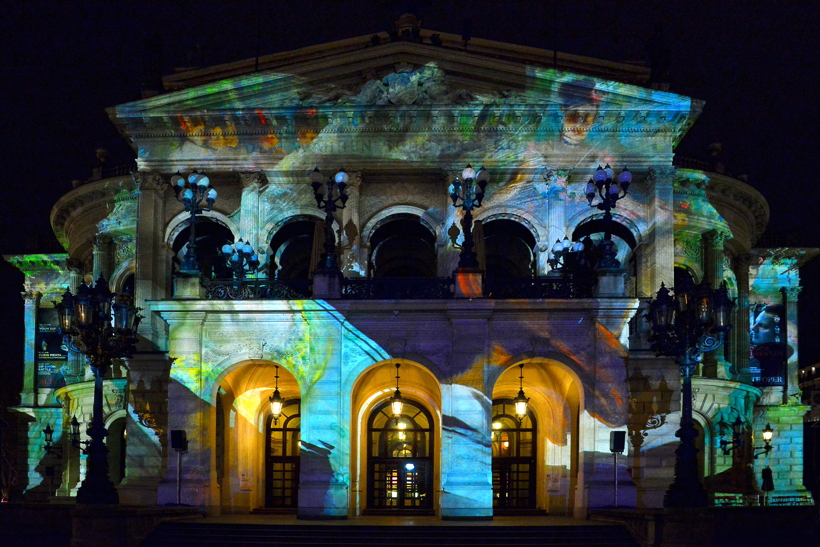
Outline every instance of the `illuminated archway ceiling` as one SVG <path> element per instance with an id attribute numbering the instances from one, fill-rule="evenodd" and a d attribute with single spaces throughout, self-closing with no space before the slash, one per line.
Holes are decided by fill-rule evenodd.
<path id="1" fill-rule="evenodd" d="M 440 145 L 437 140 L 453 140 L 453 130 L 463 140 L 482 138 L 488 150 L 496 140 L 530 142 L 560 137 L 567 124 L 582 119 L 581 133 L 634 142 L 636 136 L 664 139 L 670 151 L 700 112 L 703 102 L 679 95 L 640 87 L 614 80 L 634 81 L 642 69 L 629 65 L 580 58 L 571 66 L 579 74 L 550 68 L 548 51 L 539 57 L 533 49 L 496 43 L 494 55 L 481 50 L 463 51 L 410 42 L 395 42 L 375 47 L 341 48 L 338 43 L 282 54 L 263 65 L 268 70 L 236 76 L 242 69 L 228 65 L 193 72 L 187 82 L 201 85 L 107 109 L 110 117 L 137 149 L 141 168 L 160 168 L 175 161 L 215 156 L 287 168 L 282 159 L 295 154 L 342 154 L 423 161 L 457 155 L 460 151 Z M 422 139 L 426 146 L 418 145 L 410 157 L 406 142 Z M 509 159 L 520 158 L 519 151 L 512 150 Z M 187 85 L 184 76 L 176 84 Z M 232 77 L 216 80 L 229 73 Z"/>

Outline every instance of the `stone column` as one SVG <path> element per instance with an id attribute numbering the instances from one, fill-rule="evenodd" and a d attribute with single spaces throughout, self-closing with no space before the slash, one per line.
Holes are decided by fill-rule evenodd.
<path id="1" fill-rule="evenodd" d="M 267 255 L 260 234 L 260 188 L 264 182 L 264 174 L 260 172 L 252 172 L 250 173 L 240 173 L 239 176 L 242 187 L 242 195 L 240 208 L 239 237 L 251 246 L 262 261 Z M 269 272 L 268 277 L 274 277 L 274 272 Z"/>
<path id="2" fill-rule="evenodd" d="M 38 313 L 40 301 L 42 294 L 35 291 L 29 291 L 21 293 L 24 300 L 24 321 L 25 325 L 24 336 L 24 365 L 23 388 L 21 392 L 21 406 L 26 407 L 35 406 L 37 400 L 36 393 L 37 395 L 36 381 L 37 376 L 36 355 L 36 348 L 35 344 L 38 321 Z"/>
<path id="3" fill-rule="evenodd" d="M 704 251 L 704 277 L 713 290 L 720 287 L 724 279 L 724 243 L 732 236 L 728 232 L 713 230 L 702 235 Z M 706 353 L 703 360 L 702 367 L 703 375 L 710 378 L 730 379 L 731 375 L 729 371 L 730 364 L 724 357 L 725 348 L 720 348 L 715 351 Z"/>
<path id="4" fill-rule="evenodd" d="M 349 181 L 346 191 L 348 198 L 345 208 L 341 210 L 341 236 L 338 250 L 340 257 L 340 268 L 345 277 L 366 277 L 366 270 L 367 258 L 366 253 L 362 248 L 360 230 L 361 226 L 360 217 L 360 192 L 362 181 L 362 172 L 350 172 Z"/>
<path id="5" fill-rule="evenodd" d="M 751 384 L 750 359 L 750 344 L 749 277 L 749 270 L 753 255 L 748 253 L 739 255 L 735 259 L 735 274 L 737 281 L 737 299 L 733 317 L 733 328 L 730 333 L 732 350 L 731 360 L 734 365 L 735 373 L 735 381 Z"/>
<path id="6" fill-rule="evenodd" d="M 170 184 L 158 173 L 140 173 L 138 177 L 139 184 L 138 217 L 136 240 L 135 279 L 135 300 L 137 306 L 148 309 L 147 301 L 164 299 L 168 297 L 166 290 L 171 268 L 170 261 L 161 259 L 167 256 L 167 246 L 163 240 L 165 224 L 165 193 Z M 155 350 L 165 347 L 166 327 L 161 318 L 155 314 L 147 314 L 139 328 L 140 339 L 138 350 Z"/>
<path id="7" fill-rule="evenodd" d="M 674 248 L 673 187 L 675 172 L 675 168 L 670 166 L 663 166 L 650 170 L 647 182 L 647 195 L 648 199 L 647 218 L 650 228 L 646 238 L 648 244 L 640 257 L 641 263 L 641 277 L 638 281 L 639 294 L 643 296 L 655 295 L 663 282 L 668 288 L 674 286 Z"/>
<path id="8" fill-rule="evenodd" d="M 102 234 L 98 234 L 92 239 L 93 253 L 93 269 L 92 273 L 95 284 L 100 275 L 110 282 L 112 270 L 111 264 L 112 262 L 112 240 L 109 236 Z"/>

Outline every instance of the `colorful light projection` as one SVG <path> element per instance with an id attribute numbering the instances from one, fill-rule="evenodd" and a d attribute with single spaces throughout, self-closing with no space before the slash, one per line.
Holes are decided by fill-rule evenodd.
<path id="1" fill-rule="evenodd" d="M 787 363 L 791 349 L 786 338 L 786 329 L 787 321 L 783 304 L 765 303 L 750 304 L 750 361 L 749 365 L 753 386 L 777 386 L 784 385 Z"/>

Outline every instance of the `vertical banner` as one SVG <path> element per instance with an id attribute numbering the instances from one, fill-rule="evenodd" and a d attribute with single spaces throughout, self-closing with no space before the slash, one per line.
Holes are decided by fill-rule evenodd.
<path id="1" fill-rule="evenodd" d="M 784 385 L 789 348 L 786 337 L 786 317 L 783 305 L 758 303 L 750 306 L 750 370 L 752 374 L 752 384 L 759 387 Z"/>
<path id="2" fill-rule="evenodd" d="M 59 326 L 57 311 L 53 308 L 40 308 L 38 312 L 38 323 L 35 342 L 35 350 L 37 365 L 37 386 L 43 388 L 57 388 L 65 385 L 65 380 L 62 373 L 62 366 L 67 362 L 68 350 L 64 343 L 63 336 Z"/>

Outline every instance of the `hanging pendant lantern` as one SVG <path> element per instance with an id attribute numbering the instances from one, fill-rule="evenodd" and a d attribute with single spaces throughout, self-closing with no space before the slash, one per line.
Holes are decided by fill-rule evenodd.
<path id="1" fill-rule="evenodd" d="M 523 388 L 523 369 L 524 365 L 523 363 L 519 365 L 520 369 L 520 388 L 517 397 L 513 400 L 516 416 L 520 422 L 526 417 L 529 398 L 526 397 Z"/>
<path id="2" fill-rule="evenodd" d="M 275 365 L 276 370 L 275 379 L 275 390 L 269 400 L 271 408 L 271 413 L 275 424 L 278 424 L 278 419 L 281 415 L 285 400 L 282 397 L 278 389 L 278 377 L 279 379 L 278 370 L 279 366 Z"/>
<path id="3" fill-rule="evenodd" d="M 397 418 L 401 416 L 403 411 L 404 400 L 399 389 L 399 373 L 400 363 L 396 363 L 396 389 L 394 395 L 391 400 L 391 406 L 393 415 Z"/>

